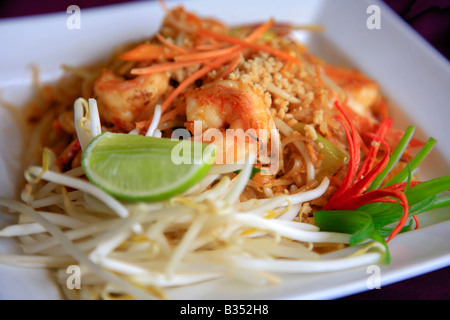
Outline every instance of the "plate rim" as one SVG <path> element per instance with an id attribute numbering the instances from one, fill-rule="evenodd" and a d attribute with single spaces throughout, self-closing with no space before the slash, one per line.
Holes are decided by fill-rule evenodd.
<path id="1" fill-rule="evenodd" d="M 389 9 L 385 3 L 377 0 L 369 3 L 376 3 L 387 10 L 388 14 L 391 16 L 388 18 L 404 30 L 405 34 L 409 36 L 412 40 L 415 43 L 423 50 L 429 53 L 435 60 L 437 64 L 443 64 L 450 73 L 450 64 L 442 63 L 447 61 L 438 51 L 422 38 L 421 38 L 405 23 Z M 58 13 L 55 14 L 51 13 L 37 16 L 29 17 L 9 18 L 0 20 L 0 26 L 10 23 L 17 23 L 19 20 L 24 21 L 29 21 L 29 19 L 37 19 L 34 21 L 62 15 Z M 445 259 L 439 262 L 435 262 L 434 265 L 423 266 L 414 272 L 413 271 L 414 276 L 420 275 L 425 271 L 431 271 L 439 269 L 443 265 L 450 266 L 450 255 L 445 255 Z M 99 8 L 89 8 L 83 9 L 92 13 L 93 14 L 111 9 L 116 9 L 120 6 L 128 7 L 131 6 L 139 7 L 144 4 L 140 2 L 130 2 L 128 3 L 124 3 L 111 5 Z M 449 223 L 447 221 L 416 231 L 428 230 L 428 228 L 446 228 Z M 390 284 L 407 279 L 407 278 L 400 279 L 394 276 L 388 284 Z M 328 295 L 333 299 L 345 296 L 347 295 L 336 296 L 337 295 Z M 181 1 L 186 3 L 195 2 L 192 0 L 190 1 Z M 321 299 L 318 295 L 315 299 Z M 321 2 L 325 3 L 328 1 L 324 0 Z M 367 3 L 370 1 L 363 0 Z M 149 2 L 144 5 L 148 6 Z"/>

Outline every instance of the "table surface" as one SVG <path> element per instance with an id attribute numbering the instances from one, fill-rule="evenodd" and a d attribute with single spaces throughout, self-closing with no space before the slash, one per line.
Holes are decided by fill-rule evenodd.
<path id="1" fill-rule="evenodd" d="M 406 21 L 422 36 L 448 59 L 450 59 L 450 1 L 446 0 L 385 0 L 386 3 Z M 446 300 L 450 298 L 450 266 L 439 270 L 376 289 L 342 298 L 341 300 Z M 38 1 L 16 0 L 5 0 L 0 3 L 0 18 L 26 16 L 60 11 L 64 11 L 73 1 L 59 0 L 42 0 Z M 83 8 L 133 1 L 131 0 L 77 0 L 76 4 Z"/>

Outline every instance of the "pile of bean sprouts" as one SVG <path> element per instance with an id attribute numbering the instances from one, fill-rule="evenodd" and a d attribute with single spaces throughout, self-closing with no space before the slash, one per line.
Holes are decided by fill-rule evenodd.
<path id="1" fill-rule="evenodd" d="M 55 271 L 56 279 L 67 298 L 72 299 L 167 299 L 166 289 L 222 278 L 237 278 L 246 285 L 277 283 L 283 273 L 312 273 L 337 271 L 375 263 L 380 260 L 384 250 L 381 245 L 366 242 L 356 254 L 327 260 L 315 249 L 321 245 L 339 248 L 348 244 L 351 235 L 320 231 L 316 226 L 300 221 L 298 213 L 303 203 L 319 198 L 328 188 L 330 181 L 326 177 L 317 188 L 289 195 L 281 195 L 266 199 L 254 199 L 242 202 L 239 197 L 249 181 L 256 156 L 250 153 L 243 165 L 232 164 L 216 166 L 196 185 L 183 194 L 161 202 L 130 204 L 121 202 L 87 181 L 81 166 L 60 174 L 54 160 L 55 156 L 48 150 L 44 150 L 42 166 L 30 166 L 25 173 L 27 183 L 20 201 L 0 197 L 0 205 L 9 208 L 10 212 L 19 214 L 17 224 L 6 226 L 0 233 L 1 237 L 16 237 L 21 243 L 23 254 L 0 254 L 0 263 L 37 268 L 48 268 Z M 95 99 L 87 101 L 81 98 L 74 103 L 76 133 L 83 148 L 102 131 Z M 67 267 L 76 264 L 82 270 L 81 287 L 75 291 L 67 287 Z M 146 136 L 160 137 L 157 127 L 160 115 L 157 107 Z M 238 169 L 240 173 L 229 176 Z"/>

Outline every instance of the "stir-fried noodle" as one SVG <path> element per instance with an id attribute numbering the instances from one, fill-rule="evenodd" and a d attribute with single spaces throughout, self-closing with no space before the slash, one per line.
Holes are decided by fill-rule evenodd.
<path id="1" fill-rule="evenodd" d="M 100 299 L 127 298 L 166 298 L 165 289 L 226 277 L 252 283 L 277 283 L 279 273 L 302 273 L 335 271 L 379 262 L 386 249 L 377 242 L 367 241 L 356 254 L 326 260 L 324 254 L 346 247 L 350 242 L 350 234 L 322 231 L 315 225 L 313 212 L 324 209 L 331 196 L 339 189 L 352 166 L 351 157 L 355 156 L 344 119 L 353 123 L 363 159 L 369 157 L 374 135 L 388 116 L 378 84 L 357 71 L 329 65 L 309 53 L 306 47 L 288 36 L 293 26 L 276 23 L 273 19 L 256 26 L 229 27 L 216 20 L 198 17 L 180 7 L 168 11 L 159 32 L 151 38 L 119 46 L 105 63 L 82 67 L 63 66 L 67 75 L 53 86 L 36 83 L 39 94 L 28 109 L 30 122 L 34 125 L 26 175 L 27 182 L 19 200 L 1 199 L 0 204 L 20 214 L 18 223 L 0 230 L 0 236 L 18 237 L 25 255 L 0 255 L 0 262 L 52 269 L 67 298 Z M 216 143 L 222 155 L 206 176 L 187 192 L 163 201 L 146 203 L 129 203 L 120 201 L 88 181 L 81 166 L 82 152 L 93 138 L 105 131 L 171 139 L 178 128 L 208 143 Z M 217 130 L 224 135 L 228 129 L 252 130 L 257 149 L 225 158 L 235 147 L 224 141 L 206 139 L 209 130 Z M 66 287 L 67 269 L 72 264 L 82 268 L 82 289 L 70 290 Z M 385 134 L 386 143 L 394 148 L 399 140 L 398 132 L 392 129 Z M 411 157 L 406 153 L 393 170 L 399 172 Z M 374 165 L 383 157 L 384 148 L 380 147 L 378 156 L 372 156 Z"/>

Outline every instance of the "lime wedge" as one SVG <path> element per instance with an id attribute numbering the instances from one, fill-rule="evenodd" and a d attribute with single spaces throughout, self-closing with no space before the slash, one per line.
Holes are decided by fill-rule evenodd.
<path id="1" fill-rule="evenodd" d="M 90 182 L 119 199 L 130 202 L 147 201 L 147 202 L 164 200 L 181 193 L 198 183 L 208 172 L 214 161 L 214 146 L 186 140 L 177 141 L 166 138 L 156 138 L 137 135 L 124 134 L 105 132 L 92 140 L 83 152 L 82 157 L 82 167 Z"/>

